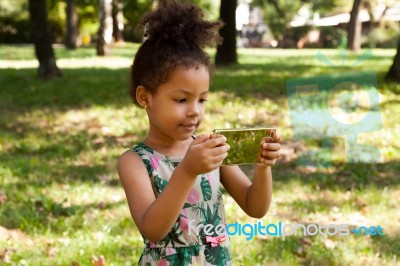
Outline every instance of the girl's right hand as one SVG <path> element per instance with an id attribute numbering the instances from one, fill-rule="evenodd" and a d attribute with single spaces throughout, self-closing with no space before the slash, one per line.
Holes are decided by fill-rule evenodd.
<path id="1" fill-rule="evenodd" d="M 181 163 L 187 172 L 196 177 L 201 174 L 207 173 L 212 171 L 221 166 L 222 162 L 228 155 L 227 151 L 231 148 L 226 142 L 226 138 L 223 136 L 217 138 L 213 138 L 208 134 L 204 134 L 198 136 L 191 144 L 188 149 Z"/>

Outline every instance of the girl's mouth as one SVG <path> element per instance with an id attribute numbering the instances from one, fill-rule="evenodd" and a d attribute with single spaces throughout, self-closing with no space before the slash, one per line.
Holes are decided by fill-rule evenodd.
<path id="1" fill-rule="evenodd" d="M 181 126 L 185 128 L 189 131 L 191 131 L 195 130 L 198 124 L 199 123 L 188 123 L 186 124 L 182 124 Z"/>

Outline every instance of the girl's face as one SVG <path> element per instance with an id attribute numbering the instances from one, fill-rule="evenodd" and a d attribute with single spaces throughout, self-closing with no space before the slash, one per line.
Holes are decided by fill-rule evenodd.
<path id="1" fill-rule="evenodd" d="M 208 95 L 210 78 L 209 73 L 206 67 L 202 65 L 200 66 L 187 68 L 181 67 L 174 71 L 167 82 L 160 85 L 156 93 L 149 96 L 149 106 L 148 113 L 150 124 L 150 134 L 154 134 L 164 140 L 185 140 L 191 137 L 200 124 L 203 119 L 205 111 L 205 103 Z"/>

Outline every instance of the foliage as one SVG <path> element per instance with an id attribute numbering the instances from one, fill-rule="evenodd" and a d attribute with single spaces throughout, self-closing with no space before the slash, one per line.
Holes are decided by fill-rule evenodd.
<path id="1" fill-rule="evenodd" d="M 333 26 L 328 26 L 324 27 L 321 27 L 320 30 L 321 36 L 324 41 L 323 46 L 325 48 L 329 48 L 346 47 L 345 42 L 346 44 L 347 38 L 347 31 Z"/>
<path id="2" fill-rule="evenodd" d="M 264 12 L 264 16 L 266 23 L 269 27 L 274 37 L 281 41 L 285 33 L 288 28 L 290 22 L 298 12 L 302 4 L 300 0 L 294 1 L 274 0 L 272 1 L 260 1 L 264 3 L 263 8 Z"/>
<path id="3" fill-rule="evenodd" d="M 124 39 L 128 41 L 133 41 L 137 42 L 141 40 L 141 36 L 142 36 L 141 32 L 136 32 L 136 28 L 138 24 L 140 17 L 146 12 L 150 10 L 153 5 L 153 1 L 141 0 L 135 0 L 131 1 L 127 0 L 123 0 L 124 6 L 123 11 L 126 22 L 124 29 Z"/>
<path id="4" fill-rule="evenodd" d="M 274 191 L 269 213 L 262 219 L 262 223 L 295 222 L 330 224 L 339 223 L 381 225 L 384 229 L 385 236 L 331 236 L 294 236 L 285 238 L 258 236 L 247 242 L 243 236 L 231 236 L 234 265 L 399 265 L 400 235 L 399 218 L 400 200 L 400 154 L 398 122 L 400 85 L 385 84 L 382 79 L 393 60 L 394 50 L 373 50 L 373 56 L 355 67 L 350 67 L 358 58 L 358 54 L 348 54 L 345 65 L 341 65 L 339 50 L 323 50 L 324 54 L 338 67 L 327 67 L 314 58 L 318 50 L 239 49 L 239 65 L 216 69 L 208 102 L 208 110 L 200 133 L 211 132 L 214 128 L 271 125 L 276 125 L 285 146 L 285 159 L 274 166 Z M 0 174 L 0 265 L 90 265 L 103 255 L 107 265 L 137 265 L 143 244 L 140 234 L 133 224 L 115 168 L 118 156 L 145 136 L 148 124 L 144 110 L 133 107 L 126 91 L 129 69 L 136 45 L 124 47 L 113 47 L 113 57 L 103 58 L 92 57 L 93 49 L 81 48 L 72 51 L 56 48 L 58 64 L 63 70 L 64 78 L 45 82 L 34 78 L 37 64 L 32 47 L 0 46 Z M 288 112 L 285 84 L 286 79 L 365 69 L 376 71 L 381 101 L 381 110 L 384 126 L 380 131 L 359 135 L 359 141 L 380 147 L 384 161 L 377 164 L 345 163 L 343 156 L 344 140 L 336 139 L 333 152 L 336 157 L 331 169 L 300 168 L 296 157 L 301 149 L 293 143 Z M 223 194 L 228 223 L 236 222 L 254 224 L 257 220 L 249 218 L 228 195 Z M 305 149 L 317 148 L 320 143 L 303 143 Z M 251 178 L 251 170 L 244 168 Z"/>
<path id="5" fill-rule="evenodd" d="M 400 31 L 398 25 L 398 23 L 388 22 L 384 22 L 386 23 L 381 23 L 379 27 L 375 28 L 373 28 L 371 32 L 366 36 L 363 37 L 363 45 L 364 47 L 373 48 L 396 48 L 397 46 L 397 42 L 399 34 L 400 36 Z"/>
<path id="6" fill-rule="evenodd" d="M 26 43 L 30 42 L 30 23 L 28 19 L 24 19 L 18 20 L 11 17 L 4 17 L 0 22 L 0 43 Z"/>
<path id="7" fill-rule="evenodd" d="M 321 0 L 297 0 L 293 1 L 275 0 L 254 0 L 252 5 L 263 7 L 264 13 L 264 18 L 266 23 L 270 28 L 275 38 L 279 40 L 282 40 L 289 28 L 289 24 L 295 17 L 298 13 L 301 7 L 306 7 L 311 11 L 309 20 L 313 18 L 314 13 L 318 13 L 321 16 L 334 12 L 337 10 L 341 9 L 348 4 L 348 1 L 340 0 L 331 0 L 327 1 Z"/>
<path id="8" fill-rule="evenodd" d="M 142 33 L 135 30 L 138 24 L 140 18 L 144 13 L 148 11 L 155 6 L 157 1 L 139 0 L 121 0 L 124 5 L 123 13 L 126 20 L 125 28 L 124 33 L 124 39 L 129 41 L 133 41 L 137 42 L 141 40 Z M 206 18 L 211 19 L 216 19 L 218 14 L 217 13 L 217 5 L 215 0 L 178 0 L 184 2 L 190 2 L 195 4 L 201 7 L 205 12 Z"/>
<path id="9" fill-rule="evenodd" d="M 194 3 L 195 4 L 204 10 L 205 15 L 206 19 L 214 20 L 219 18 L 219 12 L 220 0 L 191 0 L 190 2 Z"/>
<path id="10" fill-rule="evenodd" d="M 0 42 L 9 43 L 26 43 L 31 42 L 30 37 L 30 19 L 28 9 L 28 0 L 2 0 L 0 3 L 0 17 L 2 17 L 2 21 L 0 23 Z M 58 0 L 48 0 L 47 5 L 48 17 L 51 28 L 52 39 L 56 42 L 62 42 L 65 31 L 65 2 Z"/>
<path id="11" fill-rule="evenodd" d="M 64 42 L 64 38 L 66 31 L 66 26 L 65 28 L 66 22 L 66 11 L 65 13 L 66 8 L 66 4 L 64 1 L 54 0 L 50 0 L 52 1 L 47 1 L 47 6 L 48 18 L 50 26 L 52 38 L 53 42 L 59 43 L 63 43 Z"/>
<path id="12" fill-rule="evenodd" d="M 0 25 L 0 43 L 9 43 L 24 42 L 26 43 L 29 38 L 30 33 L 29 22 L 29 17 L 27 1 L 25 0 L 17 0 L 13 1 L 9 0 L 2 0 L 0 3 L 0 18 L 1 16 Z"/>
<path id="13" fill-rule="evenodd" d="M 323 0 L 302 0 L 303 3 L 308 4 L 313 12 L 318 12 L 321 17 L 324 16 L 331 15 L 332 13 L 343 12 L 348 12 L 351 8 L 351 1 L 343 0 L 327 0 L 329 1 Z"/>
<path id="14" fill-rule="evenodd" d="M 27 7 L 27 1 L 25 0 L 2 0 L 4 1 L 0 1 L 0 17 L 4 18 L 5 17 L 15 17 L 16 19 L 20 19 L 25 18 L 28 16 Z"/>

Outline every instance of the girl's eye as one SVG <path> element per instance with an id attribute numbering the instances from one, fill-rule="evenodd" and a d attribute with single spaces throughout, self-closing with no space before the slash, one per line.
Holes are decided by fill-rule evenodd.
<path id="1" fill-rule="evenodd" d="M 174 100 L 178 103 L 182 103 L 186 101 L 186 99 L 176 99 Z"/>
<path id="2" fill-rule="evenodd" d="M 205 103 L 207 100 L 208 99 L 200 99 L 200 103 Z"/>

